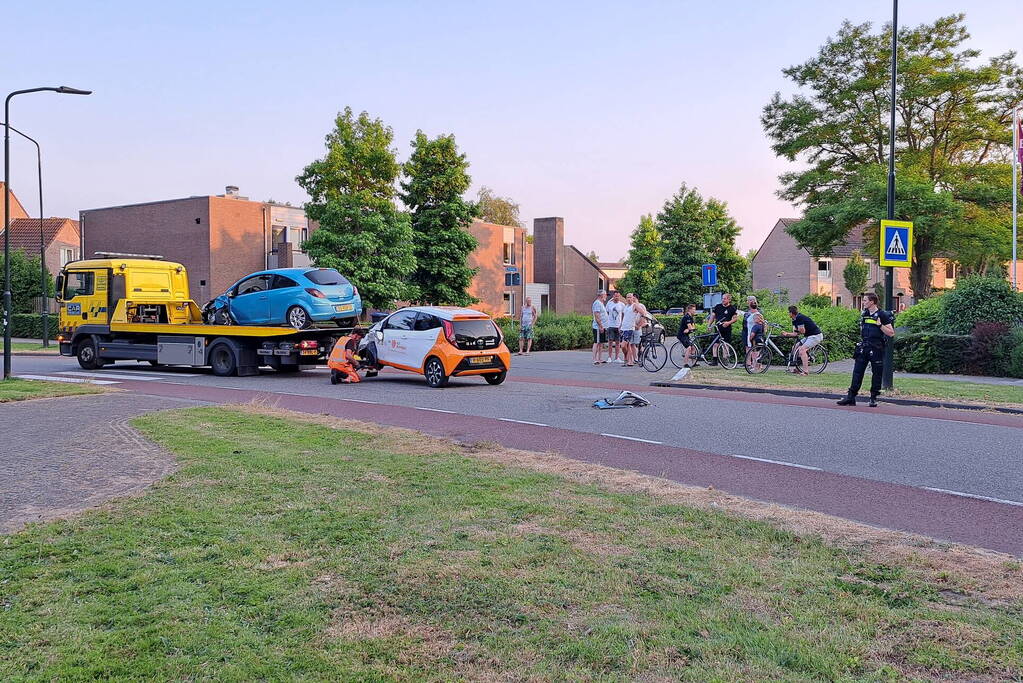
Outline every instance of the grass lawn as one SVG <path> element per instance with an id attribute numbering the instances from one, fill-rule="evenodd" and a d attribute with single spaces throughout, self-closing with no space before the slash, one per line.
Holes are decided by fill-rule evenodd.
<path id="1" fill-rule="evenodd" d="M 52 353 L 55 355 L 59 355 L 59 346 L 55 341 L 51 341 L 49 348 L 46 348 L 40 343 L 12 342 L 12 352 L 16 353 L 21 352 L 35 352 Z"/>
<path id="2" fill-rule="evenodd" d="M 617 491 L 499 462 L 474 450 L 395 430 L 374 434 L 225 408 L 199 408 L 142 416 L 134 424 L 178 455 L 182 469 L 141 497 L 125 499 L 72 520 L 31 526 L 0 543 L 0 679 L 186 679 L 475 680 L 515 679 L 688 680 L 895 680 L 906 676 L 1005 679 L 1023 671 L 1023 590 L 1019 563 L 993 559 L 1011 590 L 999 600 L 971 593 L 969 567 L 927 576 L 913 563 L 884 563 L 863 551 L 844 550 L 755 521 L 673 503 L 658 495 Z"/>
<path id="3" fill-rule="evenodd" d="M 684 381 L 701 384 L 752 385 L 765 387 L 804 388 L 810 390 L 836 390 L 842 394 L 849 388 L 850 374 L 826 372 L 819 375 L 799 376 L 773 368 L 763 375 L 749 375 L 741 366 L 730 371 L 701 366 L 694 369 Z M 989 403 L 1023 404 L 1023 386 L 995 385 L 967 382 L 900 377 L 896 374 L 894 396 L 952 399 Z M 869 393 L 870 375 L 868 371 L 861 394 L 865 398 Z"/>
<path id="4" fill-rule="evenodd" d="M 28 380 L 14 378 L 6 380 L 0 380 L 0 403 L 40 398 L 49 398 L 74 395 L 100 393 L 105 390 L 99 386 L 86 383 L 71 383 Z"/>

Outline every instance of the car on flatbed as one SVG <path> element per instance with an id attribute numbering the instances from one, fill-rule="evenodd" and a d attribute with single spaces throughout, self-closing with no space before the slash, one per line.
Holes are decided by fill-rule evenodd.
<path id="1" fill-rule="evenodd" d="M 497 385 L 504 381 L 510 368 L 511 356 L 499 327 L 487 314 L 468 308 L 437 306 L 410 306 L 395 311 L 373 325 L 363 340 L 361 348 L 372 347 L 370 355 L 375 357 L 380 366 L 387 366 L 423 375 L 428 385 L 437 388 L 447 385 L 450 377 L 480 375 L 488 384 Z"/>

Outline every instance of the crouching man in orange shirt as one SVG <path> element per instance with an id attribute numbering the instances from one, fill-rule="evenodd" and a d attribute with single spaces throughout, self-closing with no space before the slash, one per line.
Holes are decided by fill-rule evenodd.
<path id="1" fill-rule="evenodd" d="M 331 371 L 331 384 L 346 383 L 357 383 L 362 381 L 357 372 L 363 360 L 358 354 L 359 345 L 366 332 L 363 328 L 354 328 L 350 334 L 340 338 L 333 347 L 329 355 L 327 364 Z"/>

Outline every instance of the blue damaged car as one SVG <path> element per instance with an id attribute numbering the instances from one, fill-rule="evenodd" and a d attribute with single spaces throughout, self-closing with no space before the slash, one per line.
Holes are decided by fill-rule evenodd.
<path id="1" fill-rule="evenodd" d="M 300 330 L 319 322 L 333 322 L 342 327 L 354 326 L 362 312 L 362 302 L 357 288 L 335 269 L 304 267 L 261 271 L 247 275 L 204 307 L 204 317 L 213 324 L 264 325 L 287 325 Z"/>

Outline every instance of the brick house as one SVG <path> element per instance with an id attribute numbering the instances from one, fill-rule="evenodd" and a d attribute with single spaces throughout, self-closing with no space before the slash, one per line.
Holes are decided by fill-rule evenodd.
<path id="1" fill-rule="evenodd" d="M 272 203 L 253 201 L 239 195 L 237 187 L 228 185 L 224 195 L 201 196 L 87 210 L 80 212 L 83 254 L 90 255 L 98 251 L 157 254 L 186 265 L 192 298 L 200 304 L 224 291 L 239 278 L 251 272 L 271 268 L 310 265 L 310 260 L 303 250 L 303 243 L 316 226 L 306 218 L 303 209 Z"/>
<path id="2" fill-rule="evenodd" d="M 608 290 L 611 291 L 617 289 L 618 283 L 628 273 L 628 267 L 625 263 L 625 258 L 615 262 L 597 262 L 597 266 L 605 273 L 608 279 Z"/>
<path id="3" fill-rule="evenodd" d="M 572 245 L 566 245 L 564 241 L 564 219 L 560 217 L 535 218 L 533 233 L 534 238 L 533 277 L 534 283 L 547 285 L 545 307 L 556 313 L 589 313 L 596 291 L 609 288 L 610 277 L 597 264 Z"/>
<path id="4" fill-rule="evenodd" d="M 777 221 L 751 262 L 753 289 L 767 289 L 777 293 L 787 289 L 790 302 L 797 302 L 809 293 L 826 295 L 837 305 L 859 308 L 862 301 L 862 295 L 873 290 L 873 284 L 884 280 L 884 269 L 877 264 L 879 245 L 875 242 L 867 243 L 864 238 L 864 224 L 851 229 L 845 242 L 835 247 L 829 255 L 814 256 L 807 250 L 800 247 L 785 229 L 800 219 L 783 217 Z M 844 283 L 843 271 L 855 251 L 859 251 L 868 265 L 867 292 L 849 292 Z M 946 259 L 933 260 L 932 288 L 939 289 L 954 288 L 958 265 Z M 901 304 L 910 305 L 914 302 L 908 268 L 896 268 L 894 299 L 896 311 Z"/>
<path id="5" fill-rule="evenodd" d="M 477 240 L 478 246 L 469 256 L 467 262 L 470 267 L 479 269 L 469 288 L 469 294 L 480 300 L 474 307 L 498 317 L 514 316 L 524 300 L 528 284 L 532 282 L 533 254 L 533 245 L 528 242 L 526 228 L 500 225 L 477 220 L 470 225 L 469 231 Z M 539 306 L 540 302 L 536 300 L 535 305 Z"/>
<path id="6" fill-rule="evenodd" d="M 42 227 L 42 234 L 46 267 L 49 274 L 54 277 L 66 263 L 79 257 L 79 247 L 80 237 L 78 223 L 70 218 L 44 218 L 41 226 L 38 218 L 14 218 L 10 225 L 10 245 L 12 250 L 20 250 L 30 257 L 38 257 L 40 248 L 40 227 Z"/>
<path id="7" fill-rule="evenodd" d="M 10 192 L 10 203 L 11 219 L 27 218 L 30 217 L 13 191 Z M 0 180 L 0 231 L 2 231 L 6 225 L 6 217 L 4 214 L 3 194 L 6 189 L 5 183 Z"/>

